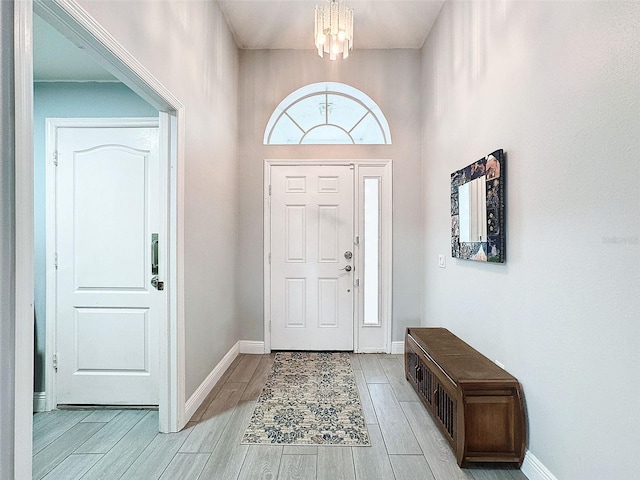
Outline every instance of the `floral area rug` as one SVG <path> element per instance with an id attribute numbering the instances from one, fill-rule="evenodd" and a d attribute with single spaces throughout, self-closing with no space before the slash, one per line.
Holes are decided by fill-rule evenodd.
<path id="1" fill-rule="evenodd" d="M 326 445 L 357 446 L 371 446 L 355 380 L 348 353 L 302 352 L 277 352 L 271 372 L 258 400 L 249 425 L 245 432 L 241 444 Z"/>

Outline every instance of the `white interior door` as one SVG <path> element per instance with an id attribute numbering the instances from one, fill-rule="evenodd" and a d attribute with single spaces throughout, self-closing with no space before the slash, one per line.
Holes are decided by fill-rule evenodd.
<path id="1" fill-rule="evenodd" d="M 292 350 L 352 350 L 354 325 L 353 292 L 353 201 L 353 168 L 346 166 L 271 166 L 271 349 Z"/>
<path id="2" fill-rule="evenodd" d="M 158 155 L 158 129 L 146 126 L 57 128 L 56 234 L 57 268 L 56 345 L 57 349 L 56 404 L 82 404 L 157 405 L 159 397 L 158 377 L 159 323 L 166 315 L 165 292 L 152 287 L 152 233 L 160 233 L 159 243 L 163 242 L 160 190 L 160 167 Z"/>

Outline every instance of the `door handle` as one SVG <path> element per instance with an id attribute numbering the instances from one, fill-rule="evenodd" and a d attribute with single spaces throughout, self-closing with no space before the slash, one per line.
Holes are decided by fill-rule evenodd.
<path id="1" fill-rule="evenodd" d="M 339 270 L 345 270 L 346 272 L 350 272 L 352 269 L 351 265 L 347 265 L 343 268 Z"/>
<path id="2" fill-rule="evenodd" d="M 159 242 L 157 233 L 153 233 L 151 241 L 151 271 L 152 275 L 158 275 L 159 271 L 158 265 L 159 261 L 158 250 Z"/>
<path id="3" fill-rule="evenodd" d="M 159 267 L 159 256 L 158 252 L 159 246 L 158 234 L 153 232 L 151 242 L 151 272 L 152 274 L 151 285 L 155 288 L 160 291 L 164 290 L 164 282 L 158 279 Z"/>

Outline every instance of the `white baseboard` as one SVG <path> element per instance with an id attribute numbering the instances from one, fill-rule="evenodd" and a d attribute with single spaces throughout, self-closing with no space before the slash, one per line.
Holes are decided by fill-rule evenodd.
<path id="1" fill-rule="evenodd" d="M 238 342 L 239 346 L 239 353 L 244 354 L 265 354 L 265 346 L 264 341 L 252 341 L 242 340 Z"/>
<path id="2" fill-rule="evenodd" d="M 227 353 L 191 396 L 185 404 L 185 419 L 189 420 L 204 401 L 224 373 L 238 355 L 239 353 L 239 341 Z"/>
<path id="3" fill-rule="evenodd" d="M 558 480 L 530 451 L 527 451 L 521 468 L 522 473 L 530 480 Z"/>
<path id="4" fill-rule="evenodd" d="M 404 354 L 404 350 L 405 342 L 403 341 L 393 341 L 391 345 L 391 353 L 394 354 Z"/>
<path id="5" fill-rule="evenodd" d="M 33 395 L 33 411 L 34 413 L 38 412 L 42 412 L 46 411 L 46 397 L 45 392 L 34 392 Z"/>

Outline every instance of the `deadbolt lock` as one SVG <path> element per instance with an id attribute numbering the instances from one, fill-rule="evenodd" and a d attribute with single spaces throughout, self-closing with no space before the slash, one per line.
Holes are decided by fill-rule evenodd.
<path id="1" fill-rule="evenodd" d="M 153 287 L 160 291 L 164 290 L 164 283 L 163 281 L 159 281 L 157 276 L 153 276 L 151 280 L 151 283 Z"/>
<path id="2" fill-rule="evenodd" d="M 351 259 L 353 255 L 351 251 L 346 251 L 344 254 L 345 259 L 349 260 Z"/>

